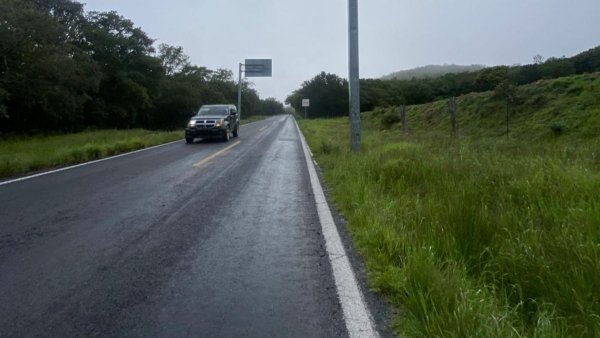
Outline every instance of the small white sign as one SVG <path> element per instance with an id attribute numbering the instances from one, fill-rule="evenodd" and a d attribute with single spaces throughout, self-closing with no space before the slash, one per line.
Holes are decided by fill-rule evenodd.
<path id="1" fill-rule="evenodd" d="M 303 99 L 302 102 L 302 107 L 309 107 L 310 105 L 310 100 L 308 99 Z"/>

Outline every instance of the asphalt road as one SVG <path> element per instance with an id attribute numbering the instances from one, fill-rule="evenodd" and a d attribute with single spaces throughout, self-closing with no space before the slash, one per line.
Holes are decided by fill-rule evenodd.
<path id="1" fill-rule="evenodd" d="M 0 186 L 0 336 L 25 336 L 62 337 L 72 336 L 205 337 L 342 337 L 347 335 L 321 230 L 298 132 L 291 117 L 280 116 L 241 127 L 240 137 L 227 142 L 197 142 L 189 146 L 183 141 L 121 157 L 26 180 Z"/>

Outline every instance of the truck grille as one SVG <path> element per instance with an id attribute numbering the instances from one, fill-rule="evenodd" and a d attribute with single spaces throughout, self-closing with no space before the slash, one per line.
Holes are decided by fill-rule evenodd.
<path id="1" fill-rule="evenodd" d="M 196 123 L 196 128 L 214 128 L 216 121 L 217 120 L 197 120 Z"/>

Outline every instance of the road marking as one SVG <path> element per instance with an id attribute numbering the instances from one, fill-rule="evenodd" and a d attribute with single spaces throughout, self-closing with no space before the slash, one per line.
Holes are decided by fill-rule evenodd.
<path id="1" fill-rule="evenodd" d="M 234 147 L 240 144 L 241 142 L 242 141 L 238 141 L 233 144 L 209 156 L 205 158 L 193 165 L 195 167 L 199 167 L 203 165 L 217 157 L 223 154 Z"/>
<path id="2" fill-rule="evenodd" d="M 91 161 L 70 166 L 49 171 L 36 174 L 15 179 L 2 182 L 0 182 L 0 186 L 18 182 L 34 178 L 64 171 L 84 166 L 114 159 L 153 149 L 164 146 L 179 142 L 182 140 L 178 140 L 176 141 L 170 142 L 146 148 L 113 156 Z"/>
<path id="3" fill-rule="evenodd" d="M 321 185 L 311 158 L 309 149 L 305 139 L 298 126 L 297 122 L 294 120 L 303 146 L 305 158 L 308 168 L 309 174 L 319 218 L 322 228 L 322 232 L 326 242 L 326 247 L 333 273 L 339 300 L 343 311 L 346 327 L 350 337 L 380 337 L 374 324 L 357 282 L 332 216 Z"/>
<path id="4" fill-rule="evenodd" d="M 259 132 L 261 132 L 267 128 L 269 126 L 265 126 L 260 129 L 259 128 Z"/>

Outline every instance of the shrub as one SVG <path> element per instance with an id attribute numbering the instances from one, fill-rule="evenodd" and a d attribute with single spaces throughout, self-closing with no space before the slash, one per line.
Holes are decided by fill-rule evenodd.
<path id="1" fill-rule="evenodd" d="M 381 124 L 382 128 L 387 129 L 391 128 L 394 124 L 399 123 L 401 120 L 399 114 L 394 110 L 387 110 L 381 117 Z"/>

